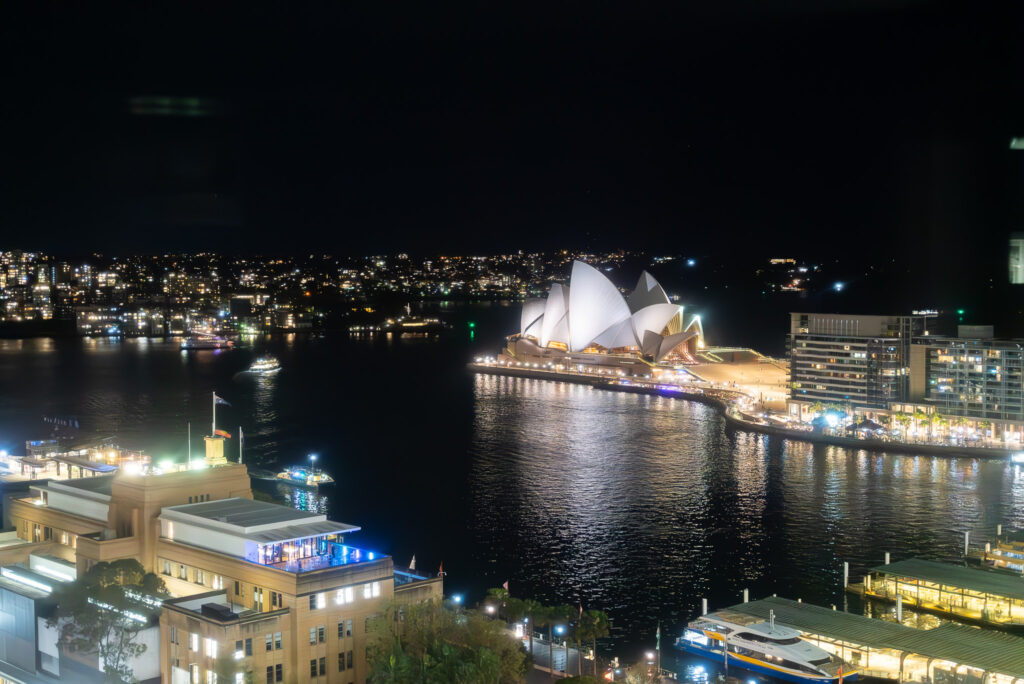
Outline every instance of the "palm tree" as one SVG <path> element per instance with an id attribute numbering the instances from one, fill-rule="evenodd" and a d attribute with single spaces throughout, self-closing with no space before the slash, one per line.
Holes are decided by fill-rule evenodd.
<path id="1" fill-rule="evenodd" d="M 531 658 L 534 658 L 533 637 L 533 628 L 538 618 L 544 611 L 544 607 L 538 602 L 532 599 L 525 599 L 521 601 L 521 611 L 522 615 L 527 621 L 527 627 L 529 642 L 529 650 Z"/>
<path id="2" fill-rule="evenodd" d="M 913 416 L 916 423 L 919 427 L 922 425 L 927 426 L 929 423 L 929 416 L 922 408 L 917 408 L 914 412 Z"/>
<path id="3" fill-rule="evenodd" d="M 513 597 L 508 597 L 505 602 L 502 612 L 504 618 L 511 623 L 519 622 L 525 616 L 524 607 L 524 601 Z"/>
<path id="4" fill-rule="evenodd" d="M 551 630 L 556 619 L 553 607 L 538 604 L 539 609 L 533 617 L 533 621 L 538 628 L 544 627 L 548 627 L 549 631 L 549 678 L 553 680 L 553 641 L 551 637 Z"/>
<path id="5" fill-rule="evenodd" d="M 904 439 L 906 439 L 906 434 L 912 420 L 911 416 L 901 411 L 900 411 L 893 414 L 894 421 L 899 425 L 902 430 L 904 435 Z"/>
<path id="6" fill-rule="evenodd" d="M 583 637 L 584 627 L 582 623 L 582 606 L 580 605 L 578 611 L 570 606 L 571 613 L 571 617 L 576 619 L 571 621 L 571 625 L 572 635 L 575 639 L 577 654 L 577 676 L 581 678 L 582 674 L 581 640 Z"/>
<path id="7" fill-rule="evenodd" d="M 566 676 L 568 676 L 568 669 L 569 665 L 568 658 L 568 645 L 571 639 L 571 622 L 573 617 L 577 612 L 571 605 L 560 605 L 552 608 L 552 612 L 555 624 L 564 624 L 567 631 L 565 639 L 565 654 L 566 656 L 565 669 Z"/>
<path id="8" fill-rule="evenodd" d="M 598 610 L 588 610 L 583 613 L 582 626 L 586 635 L 591 639 L 594 658 L 594 676 L 598 677 L 597 666 L 596 639 L 605 637 L 609 635 L 610 623 L 609 617 L 605 612 Z"/>
<path id="9" fill-rule="evenodd" d="M 486 603 L 489 605 L 493 605 L 500 614 L 504 615 L 507 600 L 509 599 L 509 592 L 501 586 L 487 589 L 487 595 Z"/>

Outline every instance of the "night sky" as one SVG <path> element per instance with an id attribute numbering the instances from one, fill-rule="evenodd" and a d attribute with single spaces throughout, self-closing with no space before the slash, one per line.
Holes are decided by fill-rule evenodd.
<path id="1" fill-rule="evenodd" d="M 1018 4 L 839 1 L 664 3 L 341 3 L 297 5 L 289 12 L 200 3 L 173 11 L 143 2 L 100 15 L 85 6 L 31 3 L 23 16 L 6 15 L 0 26 L 4 57 L 0 215 L 4 245 L 69 253 L 219 249 L 243 252 L 492 252 L 509 249 L 630 248 L 725 255 L 827 254 L 893 256 L 942 269 L 1004 261 L 1006 233 L 1022 227 L 1024 153 L 1008 150 L 1011 135 L 1024 135 L 1024 77 Z"/>

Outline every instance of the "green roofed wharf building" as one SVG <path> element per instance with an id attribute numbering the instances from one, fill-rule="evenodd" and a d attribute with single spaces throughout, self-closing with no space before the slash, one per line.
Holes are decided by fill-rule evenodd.
<path id="1" fill-rule="evenodd" d="M 846 590 L 869 598 L 893 602 L 900 600 L 911 608 L 1003 629 L 1024 630 L 1024 580 L 1019 576 L 913 558 L 872 568 L 862 583 L 851 583 Z"/>
<path id="2" fill-rule="evenodd" d="M 899 682 L 946 682 L 950 684 L 1024 684 L 1024 639 L 1001 632 L 948 623 L 929 631 L 776 597 L 766 599 L 738 604 L 726 610 L 768 621 L 773 613 L 776 622 L 800 631 L 804 639 L 842 658 L 858 668 L 862 675 Z"/>

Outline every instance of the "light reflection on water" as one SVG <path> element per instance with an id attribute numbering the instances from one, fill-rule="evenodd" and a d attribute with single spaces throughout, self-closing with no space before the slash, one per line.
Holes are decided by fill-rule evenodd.
<path id="1" fill-rule="evenodd" d="M 604 609 L 612 615 L 616 642 L 630 648 L 651 647 L 658 620 L 671 638 L 662 638 L 666 651 L 687 620 L 699 613 L 701 598 L 707 597 L 712 609 L 739 602 L 746 587 L 753 598 L 774 594 L 821 604 L 843 606 L 842 563 L 848 560 L 854 580 L 892 551 L 894 560 L 915 555 L 959 562 L 964 530 L 978 541 L 992 535 L 998 522 L 1013 528 L 1024 525 L 1024 483 L 1006 463 L 897 454 L 887 455 L 793 442 L 726 429 L 719 415 L 709 406 L 663 398 L 604 392 L 577 385 L 483 375 L 474 378 L 475 405 L 470 482 L 473 540 L 490 587 L 509 579 L 513 594 Z"/>

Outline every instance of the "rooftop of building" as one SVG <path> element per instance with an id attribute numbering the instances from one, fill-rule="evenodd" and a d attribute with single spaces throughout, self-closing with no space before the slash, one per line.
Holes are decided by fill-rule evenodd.
<path id="1" fill-rule="evenodd" d="M 105 475 L 101 476 L 79 478 L 68 480 L 61 480 L 49 484 L 62 487 L 66 487 L 110 496 L 114 479 L 114 475 Z"/>
<path id="2" fill-rule="evenodd" d="M 326 516 L 272 503 L 240 498 L 230 498 L 206 502 L 167 507 L 162 510 L 160 519 L 183 522 L 195 526 L 232 534 L 260 544 L 276 543 L 322 535 L 347 533 L 360 530 L 358 526 L 327 520 Z"/>
<path id="3" fill-rule="evenodd" d="M 165 511 L 175 511 L 192 516 L 223 522 L 236 526 L 247 528 L 264 525 L 298 521 L 309 521 L 313 519 L 324 519 L 323 515 L 267 502 L 240 498 L 230 498 L 198 503 L 180 505 L 166 508 Z"/>
<path id="4" fill-rule="evenodd" d="M 166 608 L 186 612 L 198 617 L 223 624 L 238 621 L 247 621 L 272 618 L 289 609 L 264 612 L 246 608 L 241 604 L 230 601 L 227 592 L 223 590 L 215 590 L 199 594 L 164 600 L 162 605 Z"/>
<path id="5" fill-rule="evenodd" d="M 885 621 L 776 597 L 731 606 L 728 610 L 768 620 L 773 610 L 776 621 L 803 632 L 877 649 L 894 649 L 930 658 L 945 660 L 1012 677 L 1024 677 L 1024 639 L 995 631 L 972 628 L 949 623 L 932 630 L 921 630 Z"/>
<path id="6" fill-rule="evenodd" d="M 872 571 L 892 576 L 908 578 L 939 584 L 949 588 L 960 588 L 982 593 L 1016 599 L 1024 601 L 1024 584 L 1018 576 L 935 562 L 916 558 L 874 567 Z"/>
<path id="7" fill-rule="evenodd" d="M 47 597 L 51 594 L 54 588 L 65 581 L 57 578 L 48 576 L 25 567 L 21 564 L 13 564 L 0 568 L 0 588 L 8 590 L 31 599 L 39 599 Z"/>

